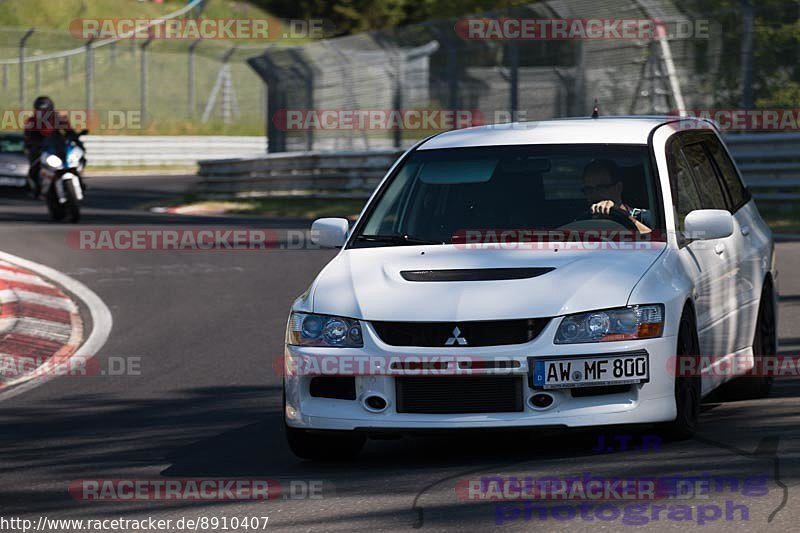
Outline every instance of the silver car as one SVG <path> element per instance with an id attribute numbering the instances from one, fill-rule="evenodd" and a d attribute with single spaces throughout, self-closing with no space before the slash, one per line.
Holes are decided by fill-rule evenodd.
<path id="1" fill-rule="evenodd" d="M 24 151 L 24 138 L 22 134 L 16 133 L 2 133 L 0 136 L 0 187 L 8 187 L 23 188 L 27 187 L 26 177 L 29 170 L 29 163 Z"/>

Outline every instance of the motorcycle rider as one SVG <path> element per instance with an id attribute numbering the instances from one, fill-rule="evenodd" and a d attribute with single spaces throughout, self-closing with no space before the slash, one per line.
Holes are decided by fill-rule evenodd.
<path id="1" fill-rule="evenodd" d="M 49 137 L 56 131 L 61 130 L 65 135 L 75 134 L 75 130 L 71 126 L 67 116 L 57 112 L 51 98 L 43 95 L 36 98 L 33 104 L 34 110 L 33 115 L 26 120 L 24 131 L 24 139 L 25 151 L 29 161 L 28 183 L 34 197 L 38 198 L 41 193 L 40 164 L 40 157 L 43 149 Z"/>

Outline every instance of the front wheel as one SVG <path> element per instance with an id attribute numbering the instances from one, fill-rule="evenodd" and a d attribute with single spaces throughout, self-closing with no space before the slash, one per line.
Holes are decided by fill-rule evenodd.
<path id="1" fill-rule="evenodd" d="M 768 283 L 762 292 L 759 307 L 755 336 L 753 342 L 753 347 L 755 366 L 753 373 L 756 375 L 739 377 L 723 385 L 720 389 L 720 397 L 726 401 L 734 401 L 766 398 L 771 391 L 773 380 L 772 376 L 757 375 L 764 372 L 763 358 L 776 356 L 777 341 L 776 322 L 772 288 Z"/>
<path id="2" fill-rule="evenodd" d="M 64 188 L 67 199 L 65 205 L 65 209 L 67 216 L 67 220 L 72 223 L 76 223 L 79 222 L 81 216 L 80 205 L 75 188 L 73 180 L 66 180 L 64 184 Z"/>
<path id="3" fill-rule="evenodd" d="M 60 221 L 64 219 L 66 215 L 65 205 L 60 203 L 55 189 L 55 185 L 52 183 L 47 193 L 46 202 L 51 220 L 56 221 Z"/>
<path id="4" fill-rule="evenodd" d="M 685 358 L 695 358 L 699 353 L 699 344 L 692 313 L 690 309 L 686 309 L 681 319 L 677 343 L 676 355 L 675 388 L 674 387 L 677 415 L 674 421 L 662 424 L 659 428 L 664 436 L 671 440 L 683 440 L 691 438 L 697 430 L 700 409 L 701 393 L 701 376 L 682 376 L 678 370 L 682 368 L 681 360 Z M 690 369 L 694 365 L 688 365 Z"/>

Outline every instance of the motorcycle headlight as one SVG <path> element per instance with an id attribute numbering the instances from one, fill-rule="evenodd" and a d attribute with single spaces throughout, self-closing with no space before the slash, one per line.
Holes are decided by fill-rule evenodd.
<path id="1" fill-rule="evenodd" d="M 664 306 L 660 304 L 639 305 L 621 308 L 569 315 L 563 318 L 555 337 L 555 344 L 570 344 L 644 339 L 660 337 L 663 333 L 664 319 Z"/>
<path id="2" fill-rule="evenodd" d="M 45 162 L 46 165 L 53 168 L 60 168 L 62 164 L 62 159 L 57 156 L 53 154 L 51 154 L 46 157 Z"/>
<path id="3" fill-rule="evenodd" d="M 361 323 L 357 320 L 333 316 L 293 312 L 290 317 L 287 329 L 286 341 L 288 345 L 330 347 L 363 347 L 363 341 Z"/>

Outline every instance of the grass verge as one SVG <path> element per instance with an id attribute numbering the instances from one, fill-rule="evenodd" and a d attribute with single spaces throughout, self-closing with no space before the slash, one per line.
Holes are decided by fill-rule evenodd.
<path id="1" fill-rule="evenodd" d="M 782 211 L 760 209 L 762 217 L 770 227 L 774 233 L 795 234 L 800 234 L 800 210 Z"/>
<path id="2" fill-rule="evenodd" d="M 183 201 L 171 207 L 179 207 L 187 213 L 207 213 L 261 216 L 272 218 L 306 219 L 311 220 L 322 217 L 343 217 L 355 221 L 366 200 L 354 199 L 338 199 L 334 200 L 322 199 L 292 198 L 253 198 L 222 200 L 214 200 L 202 199 L 192 196 L 187 196 Z"/>
<path id="3" fill-rule="evenodd" d="M 181 207 L 190 211 L 235 214 L 281 218 L 315 219 L 321 217 L 344 217 L 354 221 L 363 207 L 366 200 L 350 199 L 340 199 L 274 198 L 251 198 L 216 200 L 189 195 L 179 202 L 175 203 L 172 207 Z M 800 234 L 800 211 L 761 210 L 762 216 L 774 233 L 793 234 Z"/>

